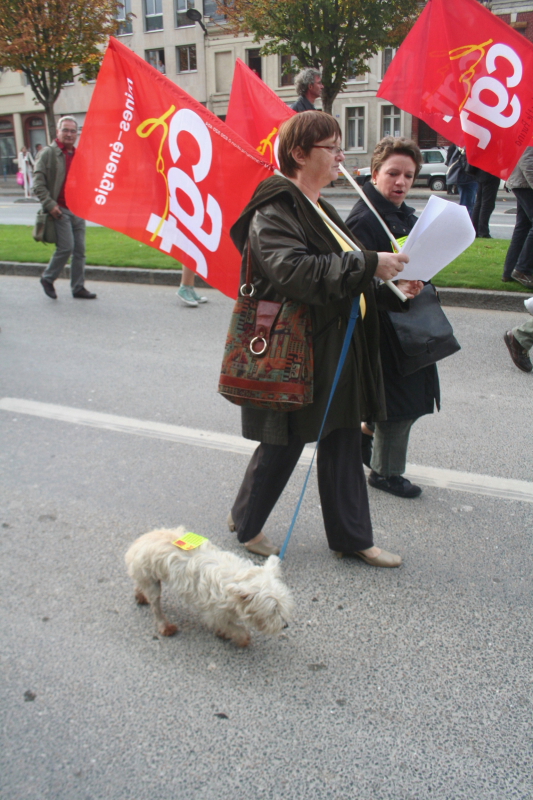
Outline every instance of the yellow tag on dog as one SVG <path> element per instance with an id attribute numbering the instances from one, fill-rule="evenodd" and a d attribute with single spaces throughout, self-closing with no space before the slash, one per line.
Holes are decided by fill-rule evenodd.
<path id="1" fill-rule="evenodd" d="M 192 532 L 187 532 L 183 537 L 172 542 L 176 546 L 181 549 L 189 551 L 196 548 L 208 540 L 207 538 Z"/>

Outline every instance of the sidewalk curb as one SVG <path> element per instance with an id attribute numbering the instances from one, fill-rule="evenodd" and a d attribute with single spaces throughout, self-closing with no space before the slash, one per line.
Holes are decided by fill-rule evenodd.
<path id="1" fill-rule="evenodd" d="M 524 292 L 501 292 L 490 290 L 481 290 L 454 288 L 438 288 L 439 295 L 444 306 L 456 306 L 492 310 L 524 312 L 524 301 L 529 295 Z M 166 270 L 88 266 L 84 269 L 87 281 L 103 281 L 158 285 L 179 286 L 181 282 L 181 270 Z M 24 276 L 37 278 L 41 276 L 46 265 L 40 263 L 0 261 L 0 275 Z M 209 288 L 209 284 L 196 275 L 195 285 Z M 65 267 L 60 277 L 70 278 L 69 267 Z"/>

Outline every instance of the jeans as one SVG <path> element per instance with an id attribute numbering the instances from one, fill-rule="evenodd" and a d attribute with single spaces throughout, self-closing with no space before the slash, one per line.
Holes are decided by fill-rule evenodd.
<path id="1" fill-rule="evenodd" d="M 460 200 L 460 205 L 466 206 L 466 207 L 471 218 L 472 218 L 478 185 L 477 181 L 472 181 L 467 183 L 458 185 Z"/>
<path id="2" fill-rule="evenodd" d="M 490 175 L 486 180 L 479 182 L 478 187 L 475 204 L 472 216 L 472 222 L 476 231 L 476 235 L 480 237 L 485 237 L 490 236 L 489 221 L 491 215 L 494 210 L 498 191 L 500 183 L 500 177 Z"/>
<path id="3" fill-rule="evenodd" d="M 405 471 L 409 437 L 411 428 L 416 418 L 411 419 L 376 422 L 375 427 L 371 464 L 371 469 L 379 475 L 386 478 L 403 475 Z"/>
<path id="4" fill-rule="evenodd" d="M 62 216 L 54 221 L 57 240 L 56 249 L 42 276 L 45 281 L 54 282 L 59 275 L 71 256 L 70 278 L 72 294 L 84 287 L 85 251 L 85 220 L 75 216 L 69 209 L 61 208 Z"/>
<path id="5" fill-rule="evenodd" d="M 518 188 L 512 190 L 517 200 L 517 208 L 516 223 L 504 265 L 503 276 L 510 277 L 514 269 L 529 275 L 533 274 L 533 189 L 527 188 Z"/>

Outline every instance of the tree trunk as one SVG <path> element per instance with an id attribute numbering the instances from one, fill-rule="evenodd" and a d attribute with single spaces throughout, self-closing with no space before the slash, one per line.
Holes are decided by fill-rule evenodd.
<path id="1" fill-rule="evenodd" d="M 50 143 L 54 141 L 56 137 L 56 125 L 54 111 L 54 106 L 53 102 L 49 102 L 45 104 L 45 110 L 50 140 Z"/>
<path id="2" fill-rule="evenodd" d="M 335 99 L 337 95 L 337 92 L 329 91 L 326 87 L 322 92 L 321 98 L 322 102 L 322 109 L 325 113 L 332 114 L 332 106 Z"/>

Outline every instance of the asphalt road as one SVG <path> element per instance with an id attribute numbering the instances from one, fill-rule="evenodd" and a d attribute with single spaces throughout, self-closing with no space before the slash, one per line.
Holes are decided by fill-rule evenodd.
<path id="1" fill-rule="evenodd" d="M 238 553 L 239 547 L 224 523 L 247 462 L 237 409 L 216 395 L 217 375 L 232 301 L 208 289 L 209 304 L 193 310 L 178 305 L 173 288 L 120 284 L 97 284 L 98 301 L 73 301 L 66 281 L 57 281 L 59 300 L 46 299 L 36 279 L 0 276 L 1 576 L 2 741 L 0 751 L 0 796 L 5 800 L 230 800 L 530 800 L 533 795 L 532 595 L 533 459 L 530 413 L 533 376 L 516 370 L 502 341 L 503 332 L 526 315 L 455 308 L 446 309 L 463 349 L 440 367 L 443 401 L 441 414 L 420 419 L 413 429 L 409 461 L 428 470 L 450 469 L 457 477 L 455 490 L 425 484 L 421 499 L 407 501 L 369 490 L 376 542 L 404 556 L 400 570 L 379 570 L 349 559 L 338 560 L 327 550 L 314 475 L 283 565 L 283 573 L 297 600 L 294 622 L 278 640 L 256 635 L 249 649 L 239 650 L 211 635 L 167 592 L 163 604 L 182 632 L 169 640 L 156 636 L 148 609 L 136 607 L 122 557 L 134 537 L 155 527 L 183 525 Z M 305 474 L 300 466 L 265 528 L 279 542 L 287 530 Z M 495 489 L 466 491 L 470 474 L 522 481 L 522 500 L 504 500 Z"/>
<path id="2" fill-rule="evenodd" d="M 496 206 L 490 221 L 490 228 L 494 238 L 510 239 L 514 228 L 516 213 L 516 202 L 513 196 L 500 192 Z M 38 204 L 15 202 L 21 199 L 16 195 L 0 194 L 0 224 L 18 224 L 33 225 Z M 325 190 L 329 201 L 333 203 L 342 218 L 345 220 L 354 202 L 355 193 L 344 190 L 329 194 L 329 190 Z M 415 188 L 408 200 L 408 204 L 416 209 L 418 216 L 424 208 L 431 193 L 426 189 Z M 440 196 L 453 202 L 458 202 L 458 196 L 447 196 L 443 192 Z M 87 224 L 94 226 L 95 222 Z"/>

